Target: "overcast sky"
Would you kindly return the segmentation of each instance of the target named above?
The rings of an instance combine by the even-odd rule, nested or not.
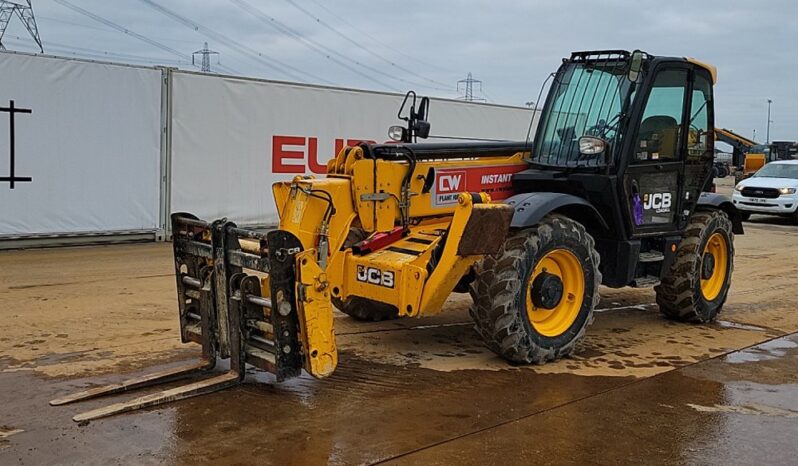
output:
[[[412,88],[429,95],[457,98],[456,83],[470,72],[483,83],[474,93],[490,102],[517,105],[536,100],[542,82],[572,50],[611,48],[640,49],[656,55],[692,56],[718,66],[719,79],[716,89],[716,125],[731,129],[764,142],[767,122],[767,99],[772,99],[771,141],[798,138],[798,0],[690,0],[605,0],[491,1],[415,0],[391,1],[365,0],[149,0],[200,25],[199,31],[164,14],[141,0],[33,0],[33,4],[46,53],[193,68],[188,57],[206,41],[221,55],[211,61],[214,70],[273,79],[326,83],[357,88],[402,91]],[[9,26],[3,43],[11,50],[35,51],[20,22],[15,19]],[[77,6],[174,51],[167,51],[74,11],[58,1]],[[259,18],[244,9],[259,9]]]

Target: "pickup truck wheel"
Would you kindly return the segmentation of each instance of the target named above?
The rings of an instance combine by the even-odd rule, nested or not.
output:
[[[747,221],[750,219],[751,213],[747,212],[739,212],[739,217],[741,221]]]
[[[655,288],[656,300],[660,310],[665,316],[676,320],[703,323],[712,321],[716,318],[726,300],[731,281],[734,253],[732,224],[726,213],[718,210],[711,211],[698,211],[693,215],[676,252],[676,256],[670,269],[660,284]]]
[[[599,299],[598,291],[601,275],[598,269],[599,256],[594,247],[594,240],[580,223],[559,215],[547,215],[537,226],[509,233],[501,251],[496,256],[487,256],[475,266],[476,280],[470,285],[473,302],[470,312],[475,324],[475,329],[490,349],[509,361],[521,363],[544,363],[572,354],[585,335],[585,330],[593,322],[593,311]]]
[[[399,316],[397,308],[391,305],[359,297],[351,297],[344,302],[336,297],[332,299],[333,304],[340,310],[355,319],[363,321],[379,321],[397,319]]]

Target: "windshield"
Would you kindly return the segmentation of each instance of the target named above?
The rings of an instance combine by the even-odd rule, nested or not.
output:
[[[781,178],[798,179],[798,164],[774,163],[766,165],[756,172],[752,177],[764,177]]]
[[[768,146],[764,145],[755,145],[748,149],[747,153],[754,154],[768,154],[770,153],[770,149]]]
[[[586,135],[599,137],[607,141],[614,147],[618,125],[622,113],[624,101],[628,95],[631,87],[631,82],[626,78],[627,64],[626,60],[611,60],[571,62],[561,66],[550,91],[548,101],[535,137],[535,147],[532,157],[533,162],[549,165],[568,166],[596,166],[604,164],[606,154],[601,154],[588,156],[580,154],[578,141],[580,137]]]

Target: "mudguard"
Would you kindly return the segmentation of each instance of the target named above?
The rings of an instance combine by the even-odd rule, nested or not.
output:
[[[744,234],[741,216],[738,210],[727,196],[718,193],[702,192],[697,203],[697,208],[710,208],[719,209],[727,213],[731,220],[734,234]]]
[[[576,206],[589,214],[603,228],[608,228],[606,222],[594,206],[583,198],[568,194],[548,192],[536,192],[515,195],[503,201],[514,208],[514,213],[511,223],[512,228],[522,228],[535,225],[546,215],[560,208],[571,206]]]

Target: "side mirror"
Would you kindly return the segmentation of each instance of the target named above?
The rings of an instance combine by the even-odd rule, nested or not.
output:
[[[424,139],[428,138],[430,131],[431,126],[429,122],[421,120],[415,121],[413,132],[416,137]]]
[[[411,143],[417,138],[425,138],[429,137],[430,129],[430,123],[427,121],[429,112],[429,97],[422,97],[418,106],[418,110],[416,110],[416,105],[417,97],[415,92],[411,90],[406,94],[401,106],[397,115],[398,118],[407,122],[407,127],[395,126],[390,127],[388,133],[390,139],[399,142]],[[407,116],[403,116],[404,109],[411,97],[410,107]]]
[[[627,77],[629,81],[636,82],[642,69],[643,62],[645,55],[643,51],[637,50],[632,53],[630,63],[629,71]]]
[[[429,101],[429,97],[422,97],[420,104],[419,103],[419,108],[416,114],[416,119],[423,121],[428,121]]]
[[[579,150],[581,154],[586,155],[597,155],[601,154],[605,152],[607,147],[607,143],[602,139],[597,137],[589,136],[583,136],[579,138]]]

